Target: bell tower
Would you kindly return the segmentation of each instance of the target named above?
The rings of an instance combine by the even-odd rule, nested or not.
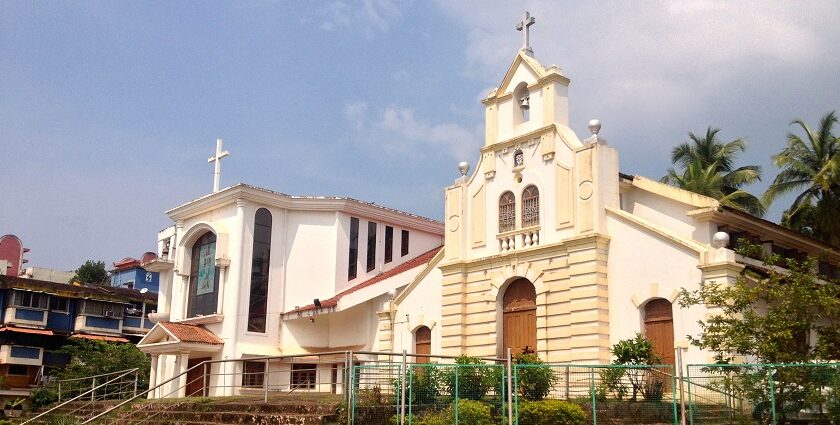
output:
[[[618,156],[597,134],[601,126],[592,126],[594,136],[582,141],[569,127],[568,79],[558,66],[542,67],[530,46],[529,29],[536,22],[528,13],[516,27],[523,33],[524,42],[498,86],[482,102],[486,110],[485,143],[474,172],[466,176],[467,164],[461,164],[462,176],[446,189],[445,209],[446,231],[442,271],[443,308],[442,349],[452,355],[503,356],[507,348],[524,344],[548,361],[609,362],[606,256],[610,239],[606,236],[606,207],[618,207]],[[529,293],[527,315],[505,303],[505,294],[515,281]]]

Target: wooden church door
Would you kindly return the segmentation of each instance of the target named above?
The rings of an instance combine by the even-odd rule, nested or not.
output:
[[[645,337],[651,341],[653,346],[654,351],[661,359],[660,364],[675,365],[675,358],[674,335],[672,305],[670,302],[664,299],[659,298],[649,301],[645,306],[644,312]],[[663,376],[665,383],[665,391],[671,390],[671,382],[669,377]],[[676,374],[675,369],[663,372],[670,374]]]
[[[428,363],[429,359],[428,355],[431,354],[431,329],[425,326],[420,326],[415,332],[415,354],[417,354],[416,361],[418,363]]]
[[[504,354],[510,347],[513,355],[521,354],[526,348],[536,352],[536,296],[535,289],[532,283],[526,279],[522,278],[515,281],[509,285],[503,297],[503,344]]]

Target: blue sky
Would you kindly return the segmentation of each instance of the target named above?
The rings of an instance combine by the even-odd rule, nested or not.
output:
[[[750,189],[759,194],[776,173],[769,156],[781,149],[791,119],[800,117],[814,124],[828,111],[840,108],[839,4],[832,2],[678,2],[612,3],[475,1],[447,2],[369,0],[314,2],[4,2],[0,16],[0,161],[3,171],[0,234],[17,234],[31,250],[29,265],[71,270],[87,259],[113,261],[154,249],[156,232],[170,223],[164,211],[212,190],[212,166],[206,162],[220,136],[232,155],[223,161],[222,186],[244,182],[290,194],[350,196],[439,219],[443,212],[443,188],[456,178],[458,161],[476,162],[483,137],[483,106],[478,101],[499,82],[522,41],[514,26],[525,7],[538,19],[531,36],[536,58],[545,65],[558,64],[571,79],[570,100],[572,129],[585,138],[587,120],[597,117],[603,122],[602,135],[620,151],[622,171],[659,178],[669,165],[669,150],[691,131],[702,133],[709,124],[721,128],[723,138],[745,137],[749,147],[741,162],[764,166],[764,182]],[[786,200],[772,207],[769,218],[777,220]]]

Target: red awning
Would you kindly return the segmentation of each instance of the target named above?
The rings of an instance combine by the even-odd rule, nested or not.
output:
[[[12,327],[4,327],[0,328],[0,332],[6,331],[20,333],[34,334],[51,336],[54,335],[54,332],[50,330],[40,329],[35,329]]]
[[[126,343],[130,341],[125,338],[121,337],[109,336],[98,335],[80,334],[74,334],[69,337],[72,338],[80,338],[93,340],[97,340],[109,342],[121,342]]]

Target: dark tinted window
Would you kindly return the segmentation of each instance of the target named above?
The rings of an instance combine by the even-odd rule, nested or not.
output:
[[[248,331],[255,332],[265,332],[267,317],[267,299],[269,276],[272,217],[270,212],[264,208],[260,208],[255,214],[254,237],[251,270],[251,280],[248,319]]]
[[[358,246],[359,219],[351,216],[349,250],[348,269],[348,280],[356,279],[357,275]]]
[[[393,257],[393,227],[389,226],[385,226],[385,242],[384,263],[388,263],[392,261]]]

